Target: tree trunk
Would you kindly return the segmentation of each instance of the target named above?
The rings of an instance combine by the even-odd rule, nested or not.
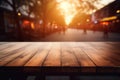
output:
[[[46,34],[46,6],[44,1],[43,3],[43,35],[45,38]]]
[[[23,40],[22,37],[21,27],[19,21],[20,21],[18,15],[17,10],[15,4],[16,6],[15,0],[11,0],[13,1],[13,9],[14,15],[14,19],[16,23],[16,29],[15,30],[17,31],[15,31],[17,35],[17,41],[22,41]]]

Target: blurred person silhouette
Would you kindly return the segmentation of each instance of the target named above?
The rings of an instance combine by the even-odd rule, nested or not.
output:
[[[108,36],[109,30],[109,29],[108,25],[103,25],[103,37],[104,39],[108,39],[109,35]]]
[[[66,29],[67,29],[65,25],[62,29],[63,34],[65,35]]]
[[[87,29],[85,24],[83,27],[83,33],[86,34],[87,34]]]

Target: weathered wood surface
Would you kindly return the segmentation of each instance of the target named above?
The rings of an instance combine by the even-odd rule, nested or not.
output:
[[[80,67],[78,66],[87,67],[105,66],[112,66],[112,67],[116,66],[120,66],[120,42],[10,42],[12,43],[8,42],[8,43],[6,42],[2,43],[1,41],[0,46],[0,66],[75,66]]]

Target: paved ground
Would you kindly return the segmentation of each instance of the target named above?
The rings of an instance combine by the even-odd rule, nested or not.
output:
[[[35,41],[120,41],[120,35],[119,37],[120,33],[108,33],[108,35],[105,35],[103,32],[97,31],[96,32],[88,30],[86,33],[82,30],[72,29],[67,29],[67,30],[64,34],[64,32],[59,33],[61,32],[57,32],[48,36],[44,38],[42,38],[38,40]]]

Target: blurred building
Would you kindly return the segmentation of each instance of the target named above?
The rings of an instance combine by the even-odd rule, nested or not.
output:
[[[99,10],[94,13],[94,15],[96,19],[96,20],[100,20],[104,18],[115,16],[120,17],[120,0],[117,0],[113,2]]]
[[[11,35],[9,34],[13,35],[14,33],[15,31],[16,33],[16,26],[17,28],[15,18],[14,16],[15,16],[13,12],[14,11],[12,11],[9,9],[4,8],[0,7],[0,35],[8,34]],[[33,18],[31,18],[27,16],[22,15],[20,12],[18,13],[19,21],[20,25],[22,30],[29,31],[38,30],[40,26],[38,22],[39,21],[37,21]]]
[[[108,26],[110,31],[119,32],[120,32],[120,0],[117,0],[109,4],[101,9],[97,11],[93,14],[92,15],[92,20],[94,24],[98,24],[97,27],[99,27],[99,28],[103,26]]]
[[[14,19],[13,16],[14,18],[13,12],[7,9],[0,7],[0,34],[6,34],[4,33],[10,32],[14,29],[15,23]]]

